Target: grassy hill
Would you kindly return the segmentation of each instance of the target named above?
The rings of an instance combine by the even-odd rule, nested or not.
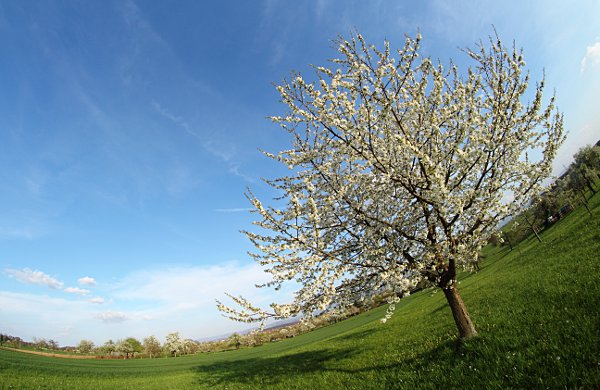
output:
[[[512,251],[487,247],[480,273],[462,275],[460,290],[481,336],[462,344],[456,340],[456,328],[442,292],[426,290],[405,299],[398,305],[395,316],[384,325],[379,322],[385,311],[384,307],[295,338],[250,349],[178,358],[113,361],[60,359],[0,350],[0,388],[137,388],[141,389],[160,388],[280,388],[284,389],[447,388],[600,388],[600,195],[590,201],[594,216],[590,216],[581,207],[542,234],[543,244],[529,238]]]

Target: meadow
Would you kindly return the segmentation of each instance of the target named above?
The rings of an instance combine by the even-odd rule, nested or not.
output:
[[[600,195],[591,199],[592,217],[582,206],[541,234],[542,244],[530,237],[511,251],[507,248],[486,247],[480,272],[461,275],[459,288],[479,332],[479,337],[463,342],[457,340],[455,326],[443,293],[428,288],[402,300],[391,320],[384,324],[379,323],[387,308],[382,307],[297,337],[257,347],[225,352],[173,358],[122,360],[80,360],[45,357],[0,349],[0,389],[75,389],[83,388],[106,389],[171,389],[195,388],[234,389],[278,388],[282,389],[457,388],[465,389],[556,388],[600,388],[600,218]]]

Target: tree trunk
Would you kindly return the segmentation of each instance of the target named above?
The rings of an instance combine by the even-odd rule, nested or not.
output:
[[[457,327],[459,332],[459,338],[465,340],[477,336],[477,332],[467,310],[467,309],[459,293],[454,284],[442,289],[449,304]]]
[[[541,244],[542,240],[539,235],[535,226],[532,222],[530,222],[526,214],[524,214],[525,219],[528,224],[535,235],[537,239]]]
[[[594,216],[593,215],[589,207],[588,201],[583,190],[584,189],[580,189],[580,193],[583,201],[582,202],[587,211],[590,216]]]
[[[595,188],[594,187],[591,182],[588,182],[587,185],[590,190],[591,191],[593,195],[592,196],[596,194],[597,192]]]
[[[583,176],[587,186],[591,191],[592,192],[592,196],[596,194],[597,192],[594,187],[593,184],[593,180],[584,173],[582,171]]]
[[[509,244],[510,250],[511,252],[513,249],[513,247],[509,237],[506,233],[507,232],[502,231],[503,235],[506,239],[507,243]]]

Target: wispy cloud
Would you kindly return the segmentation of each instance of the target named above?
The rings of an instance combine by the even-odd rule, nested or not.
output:
[[[165,118],[169,120],[182,129],[188,134],[198,140],[203,148],[210,153],[225,162],[229,162],[233,156],[233,152],[234,151],[216,147],[213,141],[212,141],[195,130],[183,116],[176,115],[156,101],[152,101],[152,105],[155,111]]]
[[[79,295],[88,295],[90,292],[90,290],[84,289],[77,287],[68,287],[63,290],[63,291],[69,293]]]
[[[599,41],[586,48],[586,53],[581,62],[581,72],[585,72],[589,67],[593,67],[600,64],[600,41]]]
[[[243,289],[242,293],[255,294],[254,284],[267,282],[268,278],[261,267],[253,263],[245,265],[241,265],[237,263],[229,263],[224,265],[212,266],[170,267],[146,271],[138,271],[124,278],[114,292],[114,296],[122,301],[129,300],[160,302],[182,309],[214,306],[214,299],[219,297],[224,290]]]
[[[231,213],[248,212],[254,210],[251,208],[220,208],[214,210],[215,212],[224,213]]]
[[[212,155],[216,157],[223,162],[227,164],[229,173],[233,175],[242,178],[245,182],[255,183],[257,179],[240,171],[239,164],[233,161],[236,154],[236,147],[233,145],[222,145],[204,134],[198,131],[183,117],[174,113],[154,100],[151,104],[154,110],[163,117],[167,119],[177,126],[182,129],[188,134],[198,140],[202,148]]]
[[[186,131],[190,135],[196,138],[201,141],[203,141],[201,136],[196,132],[192,129],[188,122],[182,117],[174,114],[170,111],[163,107],[157,102],[153,100],[152,105],[156,112],[168,119]]]
[[[2,324],[5,329],[26,338],[36,337],[53,338],[59,341],[62,345],[69,344],[73,345],[83,338],[91,339],[99,345],[109,339],[116,339],[129,336],[140,338],[153,334],[160,338],[173,331],[180,331],[185,337],[200,338],[246,329],[250,325],[234,323],[218,315],[214,299],[223,298],[224,291],[243,295],[258,305],[265,307],[274,300],[284,302],[291,300],[291,291],[274,292],[270,289],[256,289],[255,284],[269,281],[268,276],[258,264],[232,262],[216,266],[196,266],[162,267],[134,272],[124,277],[117,283],[101,293],[106,297],[95,296],[84,299],[68,299],[67,289],[74,293],[84,289],[70,288],[62,290],[64,297],[52,297],[45,294],[19,293],[0,291],[0,305],[3,313]],[[10,274],[28,280],[43,280],[52,285],[50,276],[38,271],[10,270]],[[99,305],[110,304],[110,310],[98,310]],[[64,334],[65,326],[74,329],[70,334]],[[61,286],[60,282],[53,282],[56,287]],[[41,329],[38,324],[45,324]]]
[[[102,312],[95,315],[95,318],[100,320],[105,323],[120,323],[128,320],[129,316],[125,313],[116,311],[104,311],[106,312]]]
[[[115,339],[130,336],[130,324],[123,320],[119,326],[118,320],[129,317],[123,312],[99,312],[96,307],[87,301],[53,297],[43,294],[19,293],[0,290],[0,308],[2,308],[2,316],[0,320],[4,331],[21,337],[29,341],[34,337],[39,337],[58,340],[61,345],[74,345],[81,339],[92,339],[95,343],[100,344],[111,338]],[[135,334],[139,338],[143,334]],[[135,314],[130,316],[134,318]]]
[[[77,326],[83,317],[93,320],[91,314],[86,313],[86,307],[88,303],[78,300],[74,301],[40,294],[20,293],[4,291],[0,291],[0,306],[2,310],[2,327],[7,331],[24,338],[41,337],[50,338],[64,342],[66,336],[77,338],[68,341],[74,343],[83,337],[84,328]],[[68,335],[61,335],[67,327],[75,330]]]
[[[61,289],[65,284],[56,279],[48,275],[43,272],[36,270],[32,270],[28,268],[25,268],[21,270],[13,269],[6,269],[5,272],[6,274],[20,282],[24,283],[45,286],[54,289]]]
[[[263,4],[260,26],[260,36],[264,39],[268,41],[271,51],[268,61],[269,65],[274,66],[278,65],[284,57],[288,48],[290,31],[293,25],[292,20],[295,20],[298,16],[297,12],[301,12],[301,8],[295,7],[293,10],[289,9],[290,4],[284,4],[277,0],[265,0]],[[285,22],[281,23],[282,19]]]
[[[122,308],[130,304],[136,315],[135,319],[153,318],[163,329],[170,325],[184,332],[200,333],[207,335],[221,334],[228,330],[239,329],[240,325],[229,322],[220,322],[214,299],[225,299],[224,291],[237,295],[242,295],[258,306],[266,307],[274,301],[285,302],[292,300],[292,289],[298,286],[288,286],[280,291],[269,289],[258,289],[254,285],[268,282],[270,278],[257,263],[243,264],[232,262],[216,266],[196,266],[163,268],[136,272],[124,278],[111,294]],[[204,318],[209,319],[209,323],[198,325]]]
[[[94,278],[87,276],[83,277],[78,279],[78,283],[81,285],[90,286],[96,286],[97,284],[96,280]]]
[[[228,171],[230,173],[243,179],[247,182],[252,183],[256,183],[257,181],[255,178],[241,172],[239,166],[237,165],[231,164]]]

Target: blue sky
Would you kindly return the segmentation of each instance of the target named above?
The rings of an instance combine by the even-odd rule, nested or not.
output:
[[[347,36],[356,28],[371,42],[380,45],[385,37],[401,45],[404,34],[423,33],[423,52],[444,62],[452,57],[459,66],[465,62],[461,49],[493,33],[492,24],[503,39],[523,47],[533,80],[539,80],[545,69],[548,98],[554,90],[570,134],[554,166],[558,174],[579,147],[600,139],[600,4],[596,1],[477,1],[274,1],[113,1],[93,2],[49,1],[0,1],[0,273],[0,331],[25,338],[44,337],[70,346],[85,338],[100,344],[109,339],[155,335],[162,339],[168,332],[179,331],[183,337],[200,339],[248,327],[222,318],[213,304],[226,290],[264,304],[289,295],[253,288],[267,277],[246,254],[251,245],[238,230],[252,228],[244,191],[249,186],[260,196],[270,194],[260,177],[275,178],[284,171],[259,153],[258,149],[276,151],[289,147],[287,135],[264,118],[285,112],[271,83],[280,81],[294,69],[310,74],[310,64],[325,65],[335,54],[330,41],[340,34]]]

